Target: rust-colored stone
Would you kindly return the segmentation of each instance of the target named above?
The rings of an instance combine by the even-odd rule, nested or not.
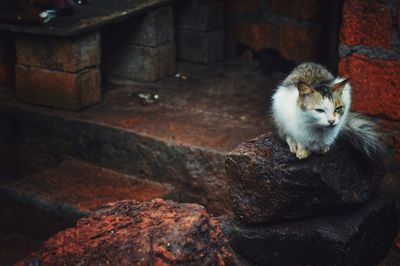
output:
[[[18,99],[24,102],[29,103],[54,107],[72,110],[80,109],[101,102],[100,71],[96,68],[90,68],[77,73],[71,73],[58,71],[54,71],[35,67],[29,67],[21,65],[16,65],[16,91]]]
[[[353,110],[373,115],[381,115],[393,120],[400,120],[400,62],[393,60],[372,59],[363,55],[353,54],[353,55],[340,59],[339,70],[341,75],[349,75],[351,78],[353,100],[352,105]]]
[[[286,16],[300,20],[314,20],[319,18],[321,11],[321,4],[319,0],[299,0],[295,1],[287,0],[268,0],[268,11],[275,14],[279,15]]]
[[[96,31],[92,33],[69,38],[63,37],[40,36],[32,35],[16,35],[17,63],[22,65],[39,67],[51,70],[56,70],[68,72],[76,72],[89,67],[95,66],[100,64],[101,51],[100,46],[100,34]]]
[[[392,31],[392,19],[391,14],[390,1],[376,1],[354,0],[345,0],[343,8],[343,16],[340,34],[340,42],[350,46],[359,45],[364,45],[370,47],[381,47],[387,49],[391,49]]]
[[[134,201],[123,201],[110,204],[99,210],[91,216],[80,220],[75,228],[71,228],[59,233],[45,242],[44,247],[16,265],[28,265],[35,261],[40,261],[44,265],[104,265],[108,264],[119,265],[242,265],[235,256],[228,242],[225,238],[215,218],[209,216],[203,207],[195,204],[182,204],[160,200],[154,200],[150,202],[139,203]]]
[[[282,54],[286,58],[294,61],[298,63],[306,61],[313,61],[318,59],[318,52],[319,54],[318,46],[320,38],[321,29],[317,24],[312,27],[304,27],[292,25],[287,24],[280,27],[278,34],[278,49]]]

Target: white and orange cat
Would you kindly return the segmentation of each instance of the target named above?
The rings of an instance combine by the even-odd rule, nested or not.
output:
[[[351,87],[348,78],[334,77],[328,70],[321,65],[313,63],[303,63],[295,68],[279,86],[272,98],[272,114],[280,137],[286,141],[289,146],[291,152],[295,154],[299,159],[307,158],[311,153],[326,153],[337,138],[339,134],[346,136],[354,146],[370,158],[374,157],[383,150],[383,146],[381,142],[374,123],[365,118],[359,114],[350,112],[351,100]]]

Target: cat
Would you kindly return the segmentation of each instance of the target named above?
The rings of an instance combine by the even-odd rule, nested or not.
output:
[[[303,63],[295,68],[278,87],[272,98],[272,116],[280,136],[289,146],[290,151],[300,159],[308,158],[312,153],[325,154],[340,134],[346,137],[353,145],[365,155],[371,159],[383,152],[383,145],[377,132],[375,124],[359,114],[350,112],[351,100],[351,86],[348,77],[334,77],[324,66],[314,63]]]

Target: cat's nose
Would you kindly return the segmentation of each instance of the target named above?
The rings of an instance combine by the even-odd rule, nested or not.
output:
[[[332,126],[334,124],[335,120],[328,120],[328,123]]]

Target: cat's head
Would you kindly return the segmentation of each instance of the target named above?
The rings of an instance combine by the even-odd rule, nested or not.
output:
[[[330,83],[308,84],[302,81],[298,81],[297,87],[299,94],[298,105],[309,122],[310,122],[314,125],[327,128],[332,128],[338,125],[343,117],[350,107],[350,86],[345,86],[349,83],[349,78],[339,78]]]

